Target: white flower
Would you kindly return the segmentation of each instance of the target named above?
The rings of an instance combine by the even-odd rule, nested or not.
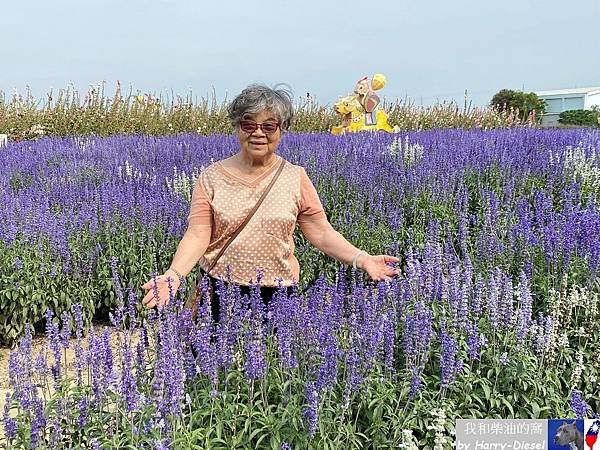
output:
[[[413,435],[413,431],[409,429],[403,429],[402,432],[403,436],[402,437],[402,443],[398,444],[398,448],[404,448],[410,450],[418,450],[417,442],[416,441],[414,436]]]
[[[43,135],[45,134],[45,130],[43,126],[40,124],[35,124],[29,129],[29,133],[32,134],[39,135],[37,136]]]
[[[557,344],[558,347],[568,347],[569,343],[569,340],[566,332],[562,334],[561,334],[558,339]]]
[[[573,370],[571,377],[570,383],[571,389],[576,389],[579,383],[582,374],[584,369],[584,359],[582,350],[578,350],[576,354],[577,364]]]
[[[600,195],[600,153],[597,153],[595,148],[586,150],[581,143],[578,147],[567,146],[564,155],[563,171],[566,177],[572,181],[580,181],[581,185],[582,191]]]
[[[191,202],[191,198],[194,186],[201,172],[203,171],[204,167],[202,166],[199,168],[193,167],[191,175],[188,176],[185,171],[179,171],[176,166],[173,169],[173,178],[166,177],[165,181],[168,190],[176,194],[180,194],[189,202]]]
[[[410,143],[407,135],[404,142],[396,136],[383,153],[393,157],[400,156],[406,166],[411,166],[417,163],[423,158],[424,148],[420,143]]]

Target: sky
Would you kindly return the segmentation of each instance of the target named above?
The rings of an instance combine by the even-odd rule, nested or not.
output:
[[[195,98],[231,99],[250,83],[288,83],[297,100],[309,94],[321,104],[329,105],[353,90],[356,80],[379,72],[387,77],[387,85],[377,93],[388,101],[401,100],[426,105],[453,100],[463,106],[466,97],[475,106],[488,104],[493,94],[503,88],[529,91],[600,86],[600,0],[500,0],[394,0],[365,1],[295,0],[215,0],[4,0],[0,2],[0,88],[8,97],[16,90],[22,94],[28,85],[34,97],[42,99],[49,91],[74,86],[82,95],[92,86],[103,84],[108,95],[113,93],[118,79],[124,92],[185,96],[191,91]]]

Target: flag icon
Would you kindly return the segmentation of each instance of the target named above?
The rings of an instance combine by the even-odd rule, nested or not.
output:
[[[596,420],[588,427],[585,435],[585,442],[589,449],[589,450],[593,450],[594,446],[597,441],[600,430],[600,420]]]

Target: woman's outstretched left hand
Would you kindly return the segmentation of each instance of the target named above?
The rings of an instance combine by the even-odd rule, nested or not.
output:
[[[400,270],[389,265],[391,263],[395,263],[399,262],[399,259],[393,256],[385,255],[363,255],[358,258],[357,266],[367,273],[373,281],[379,281],[390,280],[395,277],[400,273]]]

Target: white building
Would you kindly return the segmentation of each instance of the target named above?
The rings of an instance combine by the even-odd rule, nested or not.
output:
[[[600,106],[600,87],[592,87],[588,88],[577,88],[534,92],[538,97],[546,102],[546,111],[542,118],[542,125],[547,126],[558,126],[559,114],[564,111],[582,109],[590,109],[595,105]]]

